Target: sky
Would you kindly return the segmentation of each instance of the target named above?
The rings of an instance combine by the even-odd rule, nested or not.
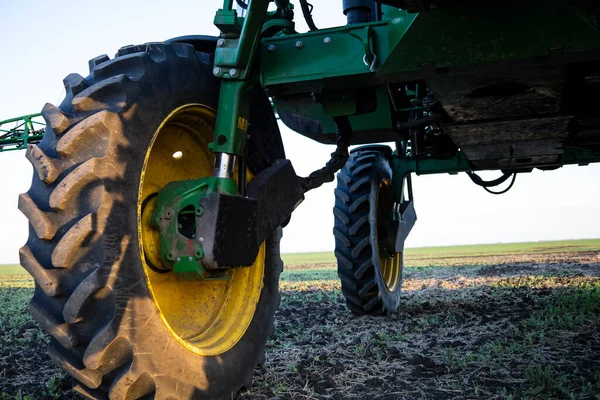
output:
[[[62,79],[72,72],[88,75],[88,60],[100,54],[114,55],[119,48],[125,45],[165,40],[173,37],[190,34],[218,34],[212,22],[216,10],[222,5],[222,1],[142,0],[87,2],[29,0],[25,4],[17,0],[0,0],[0,12],[3,22],[0,26],[0,120],[40,111],[46,102],[57,104],[64,95]],[[512,190],[501,196],[491,195],[472,183],[466,174],[423,176],[412,179],[418,220],[406,243],[407,247],[567,239],[600,237],[600,164],[587,167],[568,166],[559,170],[519,175]],[[0,153],[0,263],[18,263],[18,248],[25,243],[27,235],[27,221],[17,209],[18,194],[27,191],[31,183],[32,169],[23,151]],[[333,249],[333,182],[307,194],[305,202],[296,210],[282,240],[282,252],[329,251]],[[287,157],[292,160],[297,173],[304,176],[323,166],[334,149],[308,139],[281,126]],[[341,0],[314,3],[314,18],[318,28],[343,25],[345,20],[341,12]],[[297,28],[300,32],[307,30],[298,8]],[[490,172],[482,175],[488,179],[498,174]]]

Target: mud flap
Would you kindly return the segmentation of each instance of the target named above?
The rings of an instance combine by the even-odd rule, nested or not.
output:
[[[398,222],[398,226],[395,244],[395,251],[399,253],[403,252],[404,246],[405,241],[413,227],[417,219],[413,201],[409,200],[401,206],[400,217],[400,221]]]

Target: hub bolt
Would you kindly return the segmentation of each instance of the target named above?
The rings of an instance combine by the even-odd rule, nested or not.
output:
[[[296,45],[296,48],[301,49],[299,48],[303,48],[303,42],[301,41],[297,41],[295,45]]]

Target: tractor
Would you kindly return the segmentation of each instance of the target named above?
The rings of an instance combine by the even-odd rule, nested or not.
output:
[[[121,47],[113,58],[103,54],[89,61],[89,75],[69,74],[64,80],[65,98],[58,106],[46,104],[41,112],[46,128],[32,122],[37,115],[23,117],[18,129],[0,132],[2,150],[25,148],[34,170],[30,191],[19,196],[18,207],[29,220],[29,238],[20,251],[20,263],[36,280],[29,311],[50,337],[49,357],[73,377],[75,390],[88,399],[194,399],[231,398],[243,387],[250,387],[255,366],[264,363],[267,339],[274,334],[274,316],[280,300],[277,283],[283,267],[279,247],[282,231],[307,192],[336,179],[333,234],[342,292],[350,312],[370,316],[391,314],[400,307],[404,243],[416,220],[411,180],[414,175],[467,173],[474,183],[496,194],[509,190],[519,173],[600,162],[600,4],[594,0],[471,1],[467,0],[342,0],[340,6],[348,24],[319,30],[312,18],[313,6],[306,0],[225,0],[213,19],[220,36],[189,35],[161,42]],[[286,157],[277,119],[293,131],[336,148],[322,168],[300,178]],[[301,14],[310,31],[297,33],[293,19]],[[484,170],[499,171],[497,179],[486,181],[477,173]]]

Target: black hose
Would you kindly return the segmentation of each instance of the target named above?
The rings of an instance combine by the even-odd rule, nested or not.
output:
[[[242,0],[236,0],[237,5],[241,7],[242,9],[247,10],[248,5]]]
[[[497,192],[493,191],[486,187],[483,189],[492,194],[498,195],[503,194],[509,191],[512,187],[513,186],[516,179],[516,173],[514,173],[510,184],[509,183],[508,187],[501,191]]]
[[[306,22],[310,30],[313,31],[318,30],[313,20],[312,15],[313,6],[306,0],[299,0],[303,15]]]
[[[483,187],[493,187],[497,186],[501,184],[511,177],[512,173],[504,173],[501,177],[491,181],[484,181],[481,177],[476,174],[468,171],[466,172],[470,179],[476,184]]]
[[[331,155],[331,157],[324,167],[311,173],[308,177],[304,178],[299,177],[301,187],[305,193],[320,186],[326,182],[332,182],[335,178],[335,173],[339,171],[346,163],[349,157],[349,153],[348,149],[350,145],[353,132],[351,126],[348,116],[333,117],[337,129],[336,136],[336,149]]]
[[[517,173],[503,172],[502,176],[494,180],[490,181],[484,181],[481,177],[476,174],[472,172],[465,172],[473,182],[478,185],[483,187],[486,191],[492,194],[503,194],[507,192],[511,189],[515,182]],[[502,191],[496,192],[489,189],[490,187],[494,187],[499,185],[503,183],[508,180],[512,175],[512,180],[508,187]]]

